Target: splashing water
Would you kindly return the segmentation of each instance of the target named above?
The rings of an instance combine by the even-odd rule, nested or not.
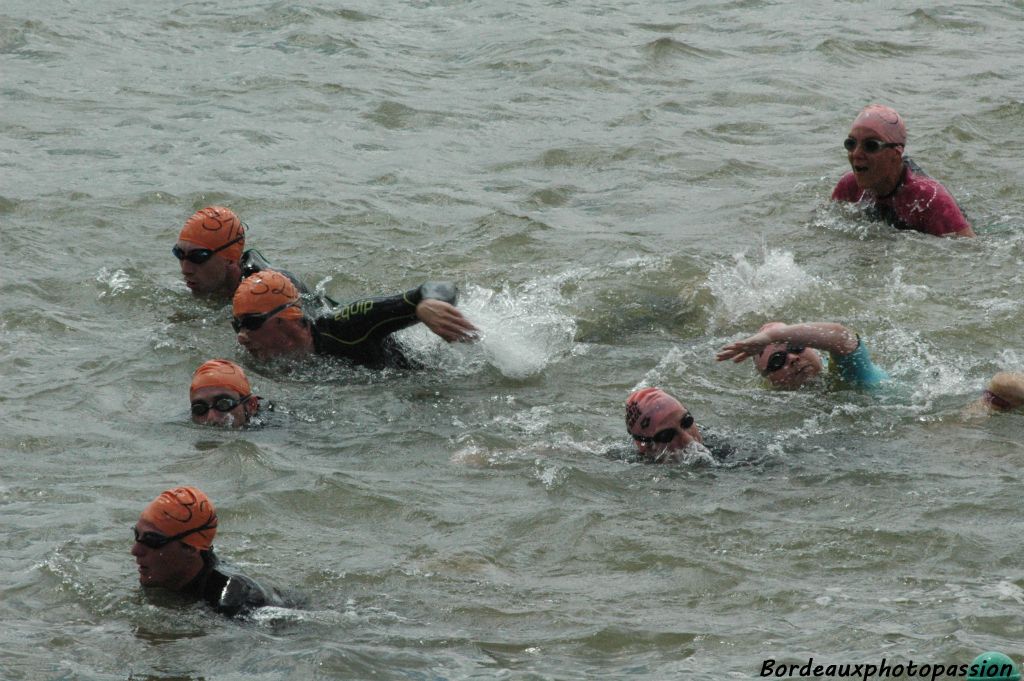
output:
[[[763,263],[749,263],[744,253],[734,254],[734,265],[715,265],[709,273],[707,287],[717,301],[715,316],[728,323],[735,323],[745,315],[753,313],[763,313],[770,310],[783,310],[800,295],[821,284],[820,280],[804,271],[795,261],[792,253],[787,251],[769,250],[764,253]]]
[[[125,271],[120,269],[112,271],[104,267],[97,273],[96,280],[98,283],[106,285],[108,290],[100,292],[98,297],[103,298],[107,296],[115,297],[131,289],[130,278]]]
[[[561,299],[556,288],[546,287],[516,293],[506,288],[498,293],[472,286],[465,291],[460,307],[469,319],[480,329],[481,339],[474,346],[504,377],[524,379],[538,374],[555,359],[570,354],[577,326],[573,319],[554,307]]]

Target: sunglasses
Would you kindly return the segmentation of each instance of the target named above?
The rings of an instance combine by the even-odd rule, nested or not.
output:
[[[200,527],[189,530],[169,537],[156,532],[147,531],[140,534],[136,525],[132,527],[135,542],[139,543],[151,549],[158,549],[192,534],[217,527],[217,519],[214,515],[207,523]]]
[[[215,254],[244,239],[244,234],[215,249],[207,249],[203,248],[186,251],[176,245],[171,250],[172,254],[180,261],[185,260],[198,265],[205,263]]]
[[[870,138],[860,141],[860,145],[867,153],[872,154],[876,153],[885,148],[898,147],[904,146],[899,143],[884,142],[875,138]],[[856,149],[858,142],[855,138],[847,137],[843,143],[844,148],[851,153]]]
[[[191,413],[195,416],[202,416],[208,413],[211,408],[219,412],[228,412],[245,402],[253,394],[249,394],[236,400],[225,395],[221,395],[214,398],[210,403],[202,400],[196,400],[191,402]]]
[[[640,444],[650,445],[655,444],[668,444],[677,436],[680,431],[675,428],[666,428],[649,437],[635,434],[631,434],[634,441]],[[680,426],[682,430],[686,430],[693,426],[694,422],[694,418],[691,413],[686,413],[680,421]]]
[[[297,301],[292,301],[279,306],[265,313],[259,313],[247,314],[232,319],[231,326],[237,334],[243,329],[250,330],[257,330],[269,319],[289,307],[297,305]]]
[[[762,375],[767,375],[775,372],[781,369],[786,365],[789,354],[799,355],[805,350],[805,346],[795,345],[787,345],[786,349],[774,352],[769,357],[764,370],[762,371]]]

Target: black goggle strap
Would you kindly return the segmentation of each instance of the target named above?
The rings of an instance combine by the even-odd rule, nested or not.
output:
[[[192,412],[197,415],[205,415],[210,409],[214,409],[220,412],[228,412],[245,402],[254,395],[251,393],[236,400],[226,396],[222,396],[218,397],[211,402],[207,402],[203,400],[196,400],[191,403]],[[202,411],[197,411],[198,406]]]
[[[136,526],[132,527],[135,539],[135,541],[154,548],[158,548],[179,540],[192,534],[198,533],[206,530],[216,528],[218,524],[217,516],[213,515],[205,524],[199,527],[188,530],[169,537],[155,532],[149,531],[140,534]]]
[[[771,354],[762,373],[764,375],[777,371],[784,367],[788,359],[789,354],[799,355],[807,348],[804,346],[787,344],[785,350],[779,350]]]
[[[244,233],[233,239],[213,250],[205,248],[195,249],[187,252],[176,245],[171,249],[174,256],[179,260],[187,260],[197,264],[201,264],[217,253],[238,242],[246,238]]]
[[[869,153],[875,153],[885,148],[900,147],[904,145],[899,143],[886,142],[874,138],[870,138],[860,142],[860,145]],[[858,143],[854,138],[849,137],[844,140],[844,148],[849,151],[853,151],[856,147]]]
[[[670,442],[675,438],[679,431],[674,428],[666,428],[656,433],[651,437],[634,434],[631,433],[632,438],[637,442],[645,444],[651,444],[655,443],[662,444],[666,444]],[[694,418],[691,413],[687,412],[680,420],[680,426],[684,431],[690,428],[694,423]]]
[[[254,313],[244,314],[240,317],[233,318],[231,324],[236,333],[242,329],[253,330],[257,330],[269,319],[288,308],[299,304],[299,301],[291,301],[269,311],[264,313]]]

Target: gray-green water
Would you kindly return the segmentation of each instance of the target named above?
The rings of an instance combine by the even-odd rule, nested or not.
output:
[[[7,679],[740,679],[756,677],[764,661],[965,663],[986,648],[1024,655],[1024,574],[1019,557],[1020,415],[972,420],[961,413],[995,370],[1024,368],[1021,337],[1024,3],[566,2],[71,2],[7,0],[0,8],[0,522],[0,677]],[[184,219],[211,202],[230,205],[251,225],[250,245],[340,299],[403,289],[428,278],[451,278],[462,286],[462,306],[487,334],[478,346],[447,347],[419,330],[405,336],[430,372],[378,374],[317,362],[297,369],[254,364],[236,347],[224,307],[192,301],[168,252]],[[253,577],[309,594],[312,608],[238,623],[145,600],[136,583],[129,528],[147,501],[176,484],[195,484],[211,494],[220,510],[219,554]],[[981,238],[956,242],[892,231],[827,206],[827,196],[846,165],[840,143],[856,110],[875,99],[896,106],[908,120],[911,155],[957,195]],[[857,329],[896,382],[883,393],[765,393],[748,368],[714,363],[717,347],[775,318],[840,320]],[[682,397],[700,421],[740,446],[746,466],[645,466],[628,463],[622,412],[627,392],[643,383],[662,385]],[[200,361],[221,356],[244,362],[259,393],[279,407],[269,428],[241,433],[202,429],[187,423],[187,380]]]

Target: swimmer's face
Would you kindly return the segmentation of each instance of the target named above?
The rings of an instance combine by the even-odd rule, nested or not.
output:
[[[138,541],[134,541],[130,552],[135,558],[138,568],[139,582],[142,587],[160,587],[172,590],[178,590],[185,586],[198,572],[202,565],[202,560],[197,550],[179,541],[175,541],[156,549],[150,547]],[[140,536],[150,532],[166,536],[153,524],[140,518],[135,527]]]
[[[244,396],[233,390],[215,386],[204,386],[192,391],[190,397],[192,408],[192,421],[196,424],[230,427],[241,427],[247,424],[250,416],[258,409],[258,398],[250,396],[245,401],[241,400]],[[227,406],[224,399],[238,404],[227,411],[220,411],[214,406]],[[205,413],[201,413],[205,407]]]
[[[823,368],[821,358],[818,352],[812,348],[807,347],[798,352],[791,352],[792,347],[784,343],[777,343],[765,347],[761,354],[754,357],[755,367],[774,387],[784,389],[796,389],[820,374]],[[781,367],[773,371],[768,371],[768,364],[779,362],[784,352],[784,362]],[[772,356],[778,353],[778,358],[772,363]]]
[[[283,319],[277,315],[265,321],[258,329],[241,328],[237,334],[237,341],[257,359],[264,360],[285,355],[305,354],[307,346],[311,345],[309,341],[310,335],[309,329],[301,319]]]
[[[880,195],[886,194],[893,189],[903,167],[902,147],[887,147],[871,153],[866,150],[863,142],[870,139],[879,139],[878,133],[867,127],[858,126],[851,129],[848,136],[857,142],[853,150],[847,152],[849,161],[859,188],[863,190],[871,190]]]
[[[639,455],[648,460],[662,462],[674,460],[666,454],[684,449],[694,442],[702,443],[702,438],[697,425],[685,405],[659,413],[655,419],[642,431],[642,435],[633,435],[634,445]],[[671,434],[671,439],[666,440]]]
[[[237,266],[224,258],[219,254],[214,254],[201,264],[194,263],[187,258],[179,260],[180,269],[187,287],[192,291],[193,295],[207,295],[225,291],[233,291],[237,281],[238,274],[233,273]],[[179,240],[176,244],[186,255],[197,250],[204,250],[204,246],[185,240]]]

